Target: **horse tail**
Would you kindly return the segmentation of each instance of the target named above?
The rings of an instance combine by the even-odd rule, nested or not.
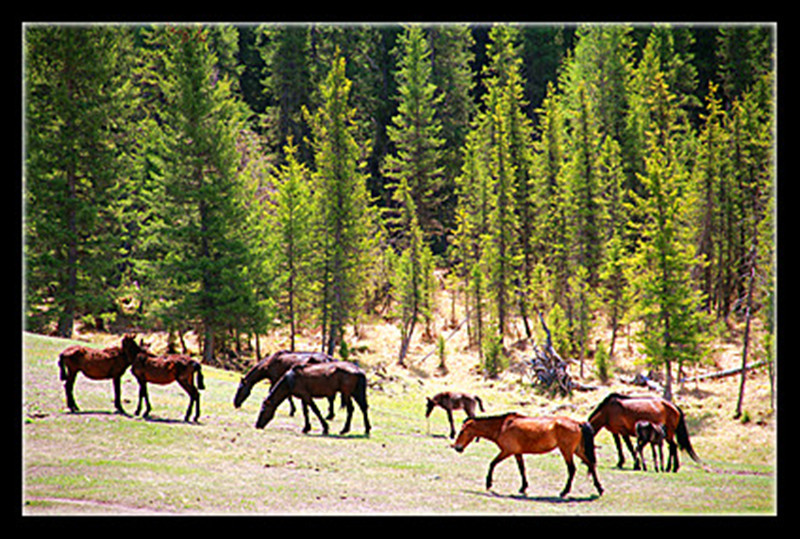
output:
[[[69,378],[68,377],[66,370],[65,361],[63,354],[60,354],[58,363],[59,367],[59,376],[61,381],[65,381]]]
[[[192,361],[192,366],[194,367],[197,377],[197,387],[201,390],[205,390],[204,379],[202,373],[201,364],[196,361]]]
[[[481,412],[485,412],[485,410],[481,400],[476,394],[474,397],[478,404],[481,411]]]
[[[589,422],[584,422],[580,424],[584,453],[587,460],[591,466],[596,466],[596,459],[594,439],[594,430]]]
[[[697,463],[701,463],[701,461],[694,451],[690,441],[688,431],[686,426],[684,412],[677,406],[679,414],[679,420],[676,429],[676,436],[679,447],[687,452],[692,459]]]
[[[357,375],[356,385],[354,389],[354,397],[359,404],[363,405],[363,409],[365,410],[368,408],[367,399],[367,381],[365,373],[359,372]]]

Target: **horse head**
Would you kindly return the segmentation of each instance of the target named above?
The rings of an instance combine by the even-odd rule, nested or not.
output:
[[[273,419],[277,406],[275,399],[272,399],[272,393],[263,402],[255,426],[258,429],[262,429]]]
[[[251,392],[251,385],[246,382],[246,378],[243,376],[237,389],[234,399],[233,403],[235,408],[240,408],[242,404],[249,396]]]
[[[425,418],[429,417],[436,404],[430,397],[426,397],[426,407]]]
[[[463,452],[466,447],[476,438],[477,434],[475,427],[475,419],[468,418],[464,422],[460,431],[452,447],[459,453]]]

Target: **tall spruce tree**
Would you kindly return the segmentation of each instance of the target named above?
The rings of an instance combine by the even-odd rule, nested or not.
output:
[[[400,37],[398,49],[399,57],[397,79],[399,98],[398,112],[387,131],[396,153],[387,156],[385,174],[395,182],[394,200],[398,205],[398,216],[395,224],[398,236],[396,243],[401,255],[395,268],[395,287],[400,304],[401,322],[401,343],[398,362],[403,364],[418,318],[427,315],[429,319],[431,307],[429,295],[424,293],[426,283],[430,281],[432,273],[432,256],[428,244],[423,241],[425,231],[432,236],[444,232],[434,216],[442,202],[436,195],[440,186],[442,168],[438,163],[438,152],[443,142],[439,135],[441,127],[435,117],[436,107],[441,102],[442,94],[436,95],[436,87],[431,81],[430,51],[422,29],[418,26],[409,26]]]
[[[360,149],[356,142],[355,110],[349,102],[352,83],[345,75],[345,58],[336,53],[328,76],[319,88],[323,102],[313,115],[306,108],[304,113],[310,125],[313,136],[314,166],[313,170],[316,251],[319,255],[315,265],[320,281],[320,295],[319,316],[322,325],[323,349],[331,355],[343,341],[345,325],[353,320],[363,299],[362,290],[370,245],[371,216]]]
[[[280,169],[276,179],[275,208],[271,230],[279,284],[280,306],[279,313],[288,321],[290,328],[290,349],[295,350],[296,342],[297,324],[302,313],[309,310],[311,304],[312,284],[311,265],[313,258],[312,227],[312,215],[313,211],[308,168],[298,161],[297,150],[290,135],[284,151],[286,162]]]
[[[665,399],[672,400],[672,364],[699,361],[704,353],[704,329],[706,321],[699,309],[702,295],[692,284],[691,270],[695,263],[694,231],[690,217],[692,207],[697,203],[688,197],[686,168],[677,155],[675,98],[666,85],[663,74],[659,73],[651,84],[652,121],[648,130],[648,143],[644,175],[640,175],[644,196],[633,196],[637,209],[644,218],[635,256],[634,286],[639,294],[637,310],[646,323],[636,336],[651,363],[665,368]]]
[[[249,263],[249,251],[236,223],[245,222],[242,188],[237,170],[239,159],[236,144],[244,119],[240,105],[233,97],[228,77],[219,78],[215,67],[216,57],[209,47],[206,28],[193,26],[159,28],[155,39],[164,46],[164,71],[160,80],[166,101],[163,107],[161,174],[159,178],[163,191],[158,210],[159,217],[151,232],[159,236],[165,248],[165,257],[155,263],[162,283],[164,319],[172,327],[199,325],[203,332],[203,359],[212,360],[215,352],[215,339],[230,327],[240,325],[252,299],[252,291],[243,275]]]
[[[23,184],[26,214],[23,222],[25,267],[26,321],[34,329],[43,330],[54,320],[58,336],[71,337],[75,318],[115,312],[113,290],[118,284],[117,264],[122,246],[119,192],[127,174],[127,117],[135,98],[125,77],[132,41],[130,32],[103,26],[31,26],[25,28],[25,166]]]

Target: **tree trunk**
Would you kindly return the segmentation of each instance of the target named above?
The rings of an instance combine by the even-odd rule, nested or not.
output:
[[[755,277],[756,263],[756,249],[754,244],[751,256],[752,258],[748,288],[746,311],[746,322],[743,343],[742,359],[741,376],[739,392],[734,418],[737,419],[742,415],[742,406],[746,380],[747,364],[747,360],[749,348],[749,342],[751,321],[752,305],[752,300]]]

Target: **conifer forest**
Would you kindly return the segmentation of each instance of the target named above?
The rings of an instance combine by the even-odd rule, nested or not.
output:
[[[242,24],[65,25],[27,24],[23,29],[23,320],[27,330],[70,338],[78,322],[106,331],[122,326],[200,335],[204,360],[220,362],[239,341],[288,327],[292,338],[302,329],[317,331],[320,351],[347,355],[347,333],[379,316],[399,328],[396,362],[405,362],[411,340],[429,330],[436,295],[457,297],[467,311],[469,338],[489,375],[502,368],[502,348],[533,333],[545,319],[556,349],[564,357],[582,358],[597,346],[589,332],[600,325],[612,332],[604,354],[612,358],[622,326],[636,322],[635,342],[653,364],[673,369],[703,360],[712,335],[730,321],[758,321],[769,339],[774,332],[776,251],[776,24],[596,24]]]

